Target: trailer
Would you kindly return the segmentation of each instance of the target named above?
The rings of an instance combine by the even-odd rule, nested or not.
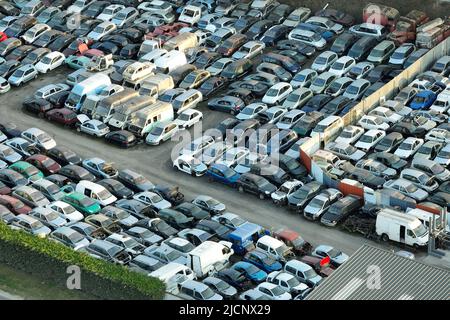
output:
[[[416,38],[417,28],[430,20],[429,19],[425,12],[417,10],[412,10],[405,16],[401,16],[395,27],[395,29],[388,35],[388,39],[395,42],[396,45],[399,46],[404,43],[409,42],[415,42]]]
[[[422,25],[417,28],[416,45],[418,47],[431,49],[441,42],[445,40],[446,38],[450,36],[450,19],[437,18]]]

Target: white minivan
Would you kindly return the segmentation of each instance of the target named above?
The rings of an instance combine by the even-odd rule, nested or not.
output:
[[[118,199],[107,190],[107,189],[100,185],[86,180],[82,180],[76,185],[75,190],[76,192],[81,193],[90,198],[91,198],[101,205],[104,206],[110,205]]]

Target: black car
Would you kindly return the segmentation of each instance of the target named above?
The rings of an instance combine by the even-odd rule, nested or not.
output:
[[[115,44],[111,42],[105,41],[107,42],[99,42],[101,41],[94,43],[91,47],[91,49],[96,49],[101,51],[106,54],[118,55],[120,51],[120,48]]]
[[[189,217],[191,217],[197,220],[207,219],[210,218],[210,214],[206,211],[200,208],[194,204],[190,202],[184,202],[173,208],[176,210],[180,212]]]
[[[259,20],[252,25],[245,34],[249,40],[255,40],[268,29],[272,26],[273,26],[273,21],[267,20]]]
[[[238,124],[241,122],[235,118],[226,118],[218,124],[216,128],[212,129],[215,130],[217,130],[222,136],[223,140],[226,136],[227,132],[228,131],[232,129]]]
[[[267,144],[267,152],[268,154],[272,154],[276,152],[281,153],[285,153],[298,139],[298,135],[293,130],[289,129],[285,129],[280,131],[276,134],[271,137]]]
[[[97,26],[104,21],[96,19],[85,19],[80,23],[79,27],[73,30],[72,33],[73,36],[78,38],[81,37],[86,36]]]
[[[72,17],[72,13],[70,13],[66,11],[62,11],[58,13],[46,23],[53,29],[55,29],[61,31],[66,31],[67,27],[66,27],[70,17]]]
[[[9,139],[21,136],[22,131],[19,129],[18,128],[16,124],[9,122],[5,122],[7,123],[0,123],[0,131],[4,133],[8,138]]]
[[[202,83],[202,84],[198,89],[202,94],[204,98],[207,98],[221,89],[224,88],[227,82],[225,78],[220,76],[216,76],[208,78],[205,82]]]
[[[105,135],[105,140],[110,143],[117,145],[124,148],[128,148],[133,146],[137,144],[138,141],[135,135],[128,131],[124,130],[120,130],[118,131],[114,131],[109,133]]]
[[[137,43],[141,42],[144,35],[144,34],[143,30],[141,30],[135,27],[129,27],[127,28],[121,29],[118,33],[128,38],[131,42],[136,43]]]
[[[264,162],[260,162],[254,164],[250,166],[250,173],[258,176],[262,176],[270,183],[277,187],[281,186],[285,182],[291,179],[290,175],[281,168],[277,166]],[[252,183],[258,185],[256,181]],[[258,193],[261,189],[257,189],[258,192],[253,193]],[[270,188],[265,188],[268,189]]]
[[[53,107],[51,103],[50,103],[46,100],[41,98],[29,97],[24,100],[22,104],[25,111],[30,112],[36,114],[40,117],[43,118],[46,112],[52,109],[53,109]]]
[[[13,22],[13,24],[8,27],[4,32],[9,38],[15,37],[17,38],[24,34],[28,29],[32,27],[37,23],[37,19],[35,17],[28,15],[23,15]]]
[[[375,175],[369,171],[364,169],[358,168],[352,166],[351,170],[352,171],[348,172],[348,178],[358,181],[364,184],[364,185],[374,189],[379,189],[383,187],[383,184],[387,181],[383,178]]]
[[[404,69],[408,68],[410,66],[414,63],[429,51],[429,49],[424,48],[420,48],[411,54],[404,63],[403,66]]]
[[[178,86],[185,77],[191,72],[197,69],[196,68],[194,65],[190,64],[186,64],[174,70],[175,71],[170,72],[171,77],[172,76],[175,86]]]
[[[0,172],[0,182],[3,182],[2,183],[10,188],[14,188],[20,186],[24,186],[28,184],[28,180],[21,174],[11,169],[1,169]]]
[[[0,4],[0,13],[1,13],[7,16],[16,16],[20,14],[20,10],[13,5],[8,1],[1,1]]]
[[[144,227],[145,228],[162,237],[167,239],[168,238],[172,236],[174,236],[179,232],[174,228],[172,227],[163,220],[158,218],[150,219],[152,218],[146,218],[139,220],[136,224],[136,226]]]
[[[405,168],[408,163],[408,162],[402,159],[396,155],[391,153],[385,152],[374,152],[376,153],[371,153],[367,158],[372,159],[382,163],[383,164],[398,171],[403,170],[401,169]]]
[[[83,16],[84,15],[88,17],[94,18],[98,16],[104,10],[106,6],[110,5],[110,2],[104,1],[95,1],[87,7],[83,12]]]
[[[374,37],[369,36],[365,36],[354,42],[347,55],[355,59],[357,62],[365,60],[369,55],[372,49],[378,44],[378,40]]]
[[[217,60],[222,57],[219,53],[213,52],[205,52],[199,56],[193,64],[195,66],[199,69],[205,69],[211,65]]]
[[[218,278],[224,281],[230,285],[242,291],[249,289],[252,285],[251,281],[246,278],[245,273],[246,272],[240,272],[234,269],[228,268],[227,269],[223,269],[219,271],[216,275]]]
[[[270,52],[270,53],[265,54],[261,57],[263,62],[272,63],[280,66],[291,73],[292,74],[294,74],[300,71],[301,66],[293,59],[287,56],[282,55],[274,52]]]
[[[68,97],[70,93],[70,91],[67,91],[63,90],[65,91],[60,91],[54,94],[47,98],[47,101],[51,103],[54,108],[63,108]]]
[[[115,70],[110,74],[111,82],[115,84],[122,84],[123,82],[123,75],[122,77],[123,72],[127,67],[133,63],[133,61],[127,61],[121,60],[117,62],[121,63],[117,65],[117,69],[115,66]]]
[[[0,65],[0,76],[6,79],[10,77],[9,76],[21,66],[21,64],[19,61],[15,60],[9,60]]]
[[[138,44],[128,44],[122,48],[119,53],[119,57],[123,59],[132,59],[136,58],[140,48],[140,45]]]
[[[109,179],[104,179],[96,183],[104,187],[116,197],[119,199],[127,199],[131,198],[134,194],[134,192],[128,188],[123,185],[120,181],[114,179],[108,178]]]
[[[408,137],[409,136],[413,136],[418,138],[422,138],[426,135],[427,131],[425,128],[418,126],[411,122],[406,120],[397,123],[387,129],[387,132],[396,132],[400,133],[404,136]]]
[[[156,185],[153,191],[159,195],[164,199],[168,201],[173,205],[177,205],[183,202],[184,200],[184,194],[180,191],[178,186],[172,186]]]
[[[290,28],[286,26],[281,24],[282,25],[276,25],[272,27],[266,31],[264,33],[261,37],[260,40],[266,44],[266,46],[272,46],[277,42],[283,39],[285,39],[290,30]]]
[[[332,96],[324,94],[319,94],[314,96],[310,99],[308,101],[301,109],[302,111],[309,112],[318,111],[323,108],[326,104],[330,102],[333,98]]]
[[[428,201],[435,203],[442,207],[446,208],[448,211],[450,208],[450,194],[445,192],[440,192],[440,191],[427,198]]]
[[[328,226],[334,226],[345,220],[349,216],[357,213],[362,206],[363,202],[361,198],[352,195],[348,195],[340,199],[331,205],[329,209],[325,212],[321,218],[322,223]]]
[[[127,169],[119,171],[118,178],[119,182],[120,181],[126,186],[136,192],[149,191],[155,188],[154,187],[154,186],[147,178],[140,174],[134,171]]]
[[[134,199],[121,199],[121,200],[116,201],[115,206],[124,210],[131,214],[139,219],[151,218],[155,218],[156,217],[156,213],[154,209],[150,206],[139,201]]]
[[[309,112],[304,115],[291,129],[295,132],[300,136],[302,137],[309,136],[309,135],[319,122],[324,119],[324,114],[321,114],[323,113],[316,111],[312,111],[314,112]]]
[[[283,154],[279,154],[278,157],[279,166],[290,176],[295,179],[301,180],[307,176],[308,172],[304,166],[296,159],[290,156]]]
[[[328,115],[335,115],[341,113],[342,111],[345,107],[350,101],[350,99],[346,97],[342,96],[338,96],[326,104],[320,111],[322,113]]]
[[[292,50],[279,50],[273,52],[292,59],[293,60],[298,64],[301,66],[305,65],[308,61],[308,57],[302,54],[299,54],[299,52]]]
[[[160,218],[176,229],[181,230],[187,228],[193,227],[194,221],[193,217],[188,217],[182,213],[176,210],[172,209],[163,209],[158,212],[158,217]]]
[[[229,85],[229,88],[234,89],[246,89],[250,91],[255,97],[260,97],[264,96],[269,88],[269,86],[259,81],[253,80],[250,80],[246,81],[236,81]]]
[[[290,50],[295,51],[307,57],[311,57],[315,54],[316,50],[314,47],[308,45],[297,41],[286,40],[282,40],[277,43],[276,48],[279,50]]]
[[[199,229],[205,231],[214,236],[215,236],[221,240],[228,240],[228,235],[234,231],[230,228],[216,221],[205,219],[199,221],[195,227],[197,229]]]
[[[5,58],[5,60],[9,61],[10,60],[15,60],[20,61],[24,59],[27,55],[35,49],[37,48],[31,45],[23,45],[21,46],[16,48],[8,54]]]
[[[62,31],[54,30],[53,29],[46,32],[36,40],[32,43],[36,46],[41,47],[47,47],[55,40],[64,33]]]
[[[46,155],[48,156],[63,166],[66,165],[77,165],[81,164],[82,160],[77,154],[68,148],[64,146],[57,146],[47,151]]]
[[[281,23],[292,11],[292,7],[290,5],[286,4],[279,4],[271,11],[267,18],[269,20],[271,20],[277,23]]]
[[[254,17],[246,17],[244,16],[235,21],[235,22],[233,26],[236,30],[236,33],[244,33],[249,29],[251,25],[255,23],[258,19]]]
[[[354,44],[358,41],[359,37],[352,33],[346,32],[344,32],[336,38],[331,47],[330,50],[336,53],[340,56],[347,54],[347,53]]]
[[[271,183],[266,179],[262,177],[252,173],[243,173],[239,178],[237,182],[237,187],[240,192],[246,192],[253,193],[258,195],[260,199],[265,199],[270,197],[272,193],[276,191],[277,187]]]
[[[81,180],[85,180],[93,182],[96,180],[95,176],[88,171],[84,168],[80,166],[76,165],[66,165],[61,168],[58,173],[67,177],[73,181],[77,183],[81,181]]]
[[[56,51],[61,52],[65,50],[76,38],[73,35],[64,33],[57,37],[48,47],[51,51]]]
[[[397,148],[396,147],[400,145],[400,144],[404,139],[401,133],[396,132],[392,132],[388,134],[377,143],[374,149],[374,151],[379,152],[390,152]]]
[[[325,188],[323,184],[313,181],[306,184],[296,191],[288,196],[288,205],[289,209],[299,211],[303,210],[306,206],[308,202],[321,192]]]
[[[244,88],[238,88],[228,91],[227,94],[228,96],[232,96],[240,99],[247,105],[251,104],[255,99],[255,97],[252,92],[251,90]]]
[[[385,84],[384,82],[379,81],[372,84],[372,85],[368,87],[366,91],[364,92],[362,100],[368,97],[374,93],[382,88]]]
[[[22,65],[29,64],[35,64],[41,60],[45,55],[51,52],[51,50],[47,48],[37,48],[27,54],[27,55],[22,61]]]
[[[130,42],[127,37],[117,34],[111,34],[102,38],[102,41],[106,41],[111,42],[122,48],[130,44]]]
[[[365,79],[369,81],[373,84],[377,82],[386,82],[388,79],[390,73],[394,68],[393,66],[389,65],[379,65],[372,69],[369,73],[365,78]]]

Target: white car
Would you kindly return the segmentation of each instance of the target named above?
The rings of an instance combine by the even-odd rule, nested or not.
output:
[[[262,99],[262,102],[270,105],[274,105],[277,104],[285,99],[293,90],[292,86],[288,83],[284,82],[279,82],[271,87],[267,92]]]
[[[312,70],[312,69],[307,68],[302,70],[295,75],[294,76],[290,82],[290,83],[293,87],[294,88],[305,87],[309,87],[313,81],[318,75],[317,71]]]
[[[337,77],[335,74],[328,72],[324,72],[321,74],[313,80],[311,86],[310,84],[309,89],[311,89],[314,94],[320,94],[324,92]]]
[[[186,5],[182,10],[179,16],[178,21],[180,22],[184,22],[188,24],[193,25],[197,23],[200,20],[201,16],[202,9],[200,7],[192,5]]]
[[[186,145],[179,153],[179,155],[185,154],[186,155],[190,155],[195,157],[200,154],[205,149],[212,145],[215,141],[213,137],[208,135],[205,135],[193,140],[190,144]]]
[[[284,101],[282,105],[282,107],[288,109],[288,110],[301,108],[302,106],[306,104],[307,101],[313,97],[313,91],[308,88],[297,88],[290,93]]]
[[[323,50],[326,47],[327,43],[325,39],[318,33],[313,32],[308,30],[300,29],[294,29],[288,34],[288,39],[294,41],[298,41],[314,47],[319,50]]]
[[[394,124],[400,121],[404,117],[399,114],[394,112],[390,109],[382,106],[378,107],[376,107],[376,108],[369,112],[369,115],[378,117],[389,123]]]
[[[344,27],[340,24],[333,22],[330,18],[324,17],[314,16],[309,18],[306,22],[307,23],[312,25],[317,26],[328,31],[330,31],[336,34],[340,34],[344,31]]]
[[[435,162],[444,166],[449,166],[450,164],[450,142],[449,142],[439,151],[435,159],[434,160]]]
[[[365,115],[358,121],[358,125],[363,128],[369,130],[373,129],[386,130],[390,127],[388,123],[384,122],[382,118],[374,116],[366,115]]]
[[[239,48],[239,50],[235,52],[232,56],[233,59],[237,60],[245,58],[250,59],[251,59],[262,53],[265,48],[265,43],[260,41],[249,41]]]
[[[424,140],[419,138],[411,137],[409,137],[403,141],[394,153],[396,155],[403,159],[407,159],[413,156],[424,143]]]
[[[90,40],[98,41],[103,37],[116,30],[117,26],[113,23],[108,21],[105,21],[96,26],[92,31],[88,33],[87,38],[92,39]]]
[[[153,127],[149,133],[146,138],[146,143],[150,145],[158,145],[162,142],[169,140],[179,132],[179,128],[178,125],[173,122],[169,122],[171,123],[159,123],[154,127]]]
[[[3,93],[1,94],[8,92],[11,88],[10,84],[9,83],[5,78],[1,77],[0,78],[0,93]]]
[[[276,124],[277,128],[281,130],[287,130],[292,128],[301,118],[305,116],[305,112],[301,110],[294,109],[285,113],[281,118]]]
[[[363,134],[356,144],[355,143],[355,147],[356,147],[363,150],[367,152],[371,149],[382,139],[386,136],[386,132],[381,130],[372,129]]]
[[[343,96],[348,98],[351,100],[356,101],[361,99],[365,91],[369,88],[371,84],[370,81],[363,79],[357,79],[352,83],[348,86],[343,94]]]
[[[140,3],[137,7],[138,10],[146,12],[154,12],[169,13],[173,11],[171,4],[167,1],[155,0],[151,0],[153,1],[144,2]]]
[[[178,125],[179,128],[182,129],[190,128],[191,127],[203,119],[203,115],[199,110],[191,109],[186,109],[186,110],[179,114],[177,118],[173,122]]]
[[[384,183],[383,187],[387,189],[390,189],[398,191],[405,195],[410,197],[418,201],[423,201],[430,195],[424,190],[419,188],[411,182],[408,180],[399,178],[401,179],[391,180],[390,180]]]
[[[364,129],[358,126],[348,125],[350,126],[346,126],[340,134],[335,140],[335,142],[340,143],[352,144],[353,143],[359,139],[364,133]]]
[[[228,150],[233,147],[231,145],[226,143],[223,141],[218,141],[203,150],[202,150],[201,154],[197,155],[197,158],[206,165],[208,166],[215,162],[218,159]]]
[[[65,63],[65,56],[63,53],[56,51],[49,53],[42,58],[35,66],[38,71],[38,72],[43,73],[47,73],[47,72],[55,69]]]
[[[321,193],[313,198],[308,204],[305,208],[303,213],[305,218],[311,220],[318,220],[329,208],[331,204],[331,202],[329,197],[323,193]]]
[[[119,28],[121,28],[128,24],[130,21],[138,17],[139,13],[137,9],[132,7],[126,7],[115,14],[111,21],[113,23]]]
[[[268,282],[263,282],[256,287],[255,290],[259,291],[263,295],[266,300],[288,300],[292,299],[292,298],[291,294],[282,289],[281,287],[275,284]]]
[[[237,119],[242,121],[255,118],[259,113],[266,111],[268,107],[266,104],[260,102],[256,102],[248,105],[237,115],[236,116]]]
[[[100,121],[95,119],[92,120],[87,116],[83,114],[78,114],[77,117],[79,124],[77,127],[77,131],[82,132],[99,137],[103,137],[104,136],[108,133],[110,132],[110,129],[107,125]]]
[[[333,63],[328,71],[334,74],[339,77],[341,77],[351,70],[356,63],[355,59],[352,58],[347,56],[342,56],[344,57],[341,57]]]
[[[243,147],[233,147],[225,152],[217,161],[216,159],[216,164],[222,164],[228,166],[226,167],[231,167],[235,165],[249,154],[249,150]]]
[[[139,62],[149,62],[153,63],[158,59],[167,54],[168,52],[166,49],[158,48],[146,53],[146,54],[139,58]]]
[[[70,13],[80,13],[95,1],[96,0],[76,0],[74,3],[67,8],[67,12]]]
[[[26,42],[26,43],[31,44],[37,39],[41,36],[47,31],[48,31],[52,28],[46,24],[36,24],[25,32],[26,33],[20,37]]]
[[[101,14],[97,16],[97,19],[104,21],[110,21],[115,14],[116,14],[125,7],[124,5],[114,4],[107,6],[102,12]]]
[[[327,245],[319,245],[312,251],[311,255],[322,259],[328,257],[331,261],[333,265],[338,266],[342,265],[344,263],[348,260],[349,256],[341,251],[336,249],[331,246]]]
[[[425,139],[428,140],[446,143],[450,143],[450,133],[448,130],[441,128],[435,128],[431,130],[426,134]]]
[[[134,199],[152,207],[153,207],[157,210],[167,209],[171,207],[171,203],[164,199],[159,195],[153,192],[147,191],[143,192],[141,192],[134,195],[133,198]]]
[[[34,94],[34,98],[39,98],[46,99],[55,94],[62,91],[70,90],[69,86],[63,83],[58,83],[56,84],[50,84],[43,87],[37,90]]]
[[[226,66],[234,61],[233,59],[227,58],[220,58],[207,68],[206,67],[206,71],[209,71],[211,75],[211,76],[215,76],[219,74],[224,70]]]
[[[37,128],[29,128],[21,133],[21,137],[27,140],[32,143],[34,143],[39,147],[45,150],[49,150],[55,147],[56,145],[56,141],[47,133]]]
[[[55,201],[45,206],[47,208],[53,211],[59,215],[60,217],[65,219],[69,221],[69,223],[73,223],[78,222],[84,219],[84,218],[83,214],[75,209],[74,207],[67,203],[62,201]]]
[[[193,176],[198,176],[196,177],[202,176],[206,173],[207,169],[206,165],[198,159],[190,155],[181,155],[173,161],[173,165],[174,169],[184,172]]]
[[[259,114],[258,117],[264,118],[264,122],[266,123],[273,124],[280,120],[281,118],[288,110],[284,108],[275,106],[276,107],[271,107],[266,110],[266,111]]]
[[[338,55],[334,52],[330,51],[324,51],[326,52],[322,52],[319,56],[317,56],[310,68],[320,73],[325,71],[338,59]]]
[[[359,79],[363,78],[375,67],[372,63],[364,61],[365,62],[361,62],[357,63],[347,72],[346,76],[347,76],[353,79]]]

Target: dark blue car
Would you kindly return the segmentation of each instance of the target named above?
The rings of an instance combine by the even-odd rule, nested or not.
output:
[[[412,102],[410,103],[409,107],[413,109],[414,110],[424,109],[428,108],[433,104],[437,97],[436,93],[430,90],[426,90],[419,92],[414,98]]]
[[[282,264],[270,256],[265,252],[257,249],[254,250],[249,252],[244,256],[244,259],[242,260],[253,264],[268,273],[275,271],[278,271],[282,269]]]
[[[252,282],[259,283],[264,282],[267,277],[267,273],[259,268],[253,264],[248,262],[241,261],[236,263],[230,268],[243,273],[247,279],[251,280]]]
[[[331,40],[334,36],[334,33],[318,26],[307,23],[300,23],[294,28],[297,29],[306,30],[315,32],[320,34],[327,42]]]
[[[206,177],[207,176],[211,179],[234,187],[239,179],[240,175],[230,168],[225,165],[221,164],[214,164],[209,167],[209,168],[206,173]]]

